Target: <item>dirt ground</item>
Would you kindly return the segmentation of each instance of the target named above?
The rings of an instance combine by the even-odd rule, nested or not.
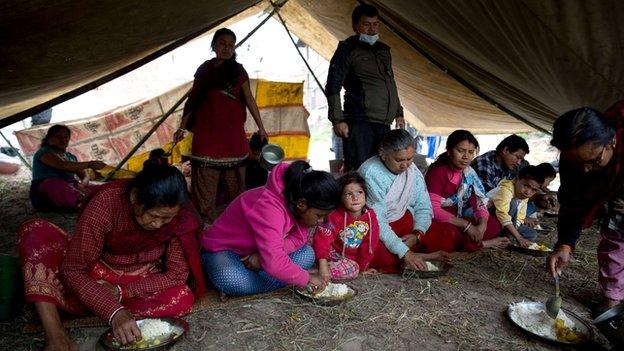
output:
[[[502,314],[509,303],[525,300],[545,301],[553,289],[552,281],[545,272],[545,259],[527,256],[504,250],[486,250],[477,254],[457,259],[448,275],[438,279],[422,280],[394,275],[382,275],[363,277],[351,282],[360,294],[350,302],[334,307],[319,307],[289,295],[277,297],[260,297],[255,300],[230,304],[194,313],[186,318],[190,325],[190,332],[170,350],[456,350],[557,350],[561,348],[534,340],[512,326]],[[17,254],[16,230],[22,221],[37,216],[47,218],[69,231],[73,230],[75,215],[36,214],[28,202],[29,175],[24,171],[17,177],[0,177],[0,254]],[[589,311],[600,295],[596,283],[597,266],[595,249],[598,241],[597,231],[593,229],[583,235],[575,255],[575,260],[560,280],[564,306],[589,321]],[[0,350],[40,350],[43,344],[43,334],[22,334],[27,316],[21,315],[14,320],[0,323]],[[71,334],[81,345],[81,350],[95,350],[98,336],[107,328],[83,328],[71,330]],[[554,233],[540,238],[550,245],[556,239]],[[606,346],[604,338],[596,331],[596,340]],[[545,223],[553,225],[553,220],[544,218]]]

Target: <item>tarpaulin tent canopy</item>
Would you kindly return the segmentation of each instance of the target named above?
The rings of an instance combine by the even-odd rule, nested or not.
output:
[[[622,40],[624,27],[618,16],[624,13],[624,4],[616,0],[508,0],[428,1],[373,0],[368,2],[380,8],[385,25],[380,37],[392,47],[395,69],[401,97],[410,121],[422,131],[442,133],[461,127],[477,133],[522,131],[529,129],[528,125],[547,130],[557,115],[573,107],[590,105],[603,109],[624,95],[624,70],[619,61],[624,51]],[[0,25],[3,44],[0,48],[0,125],[6,125],[103,83],[172,49],[244,10],[257,12],[266,2],[234,0],[222,1],[118,1],[13,1],[0,2]],[[280,12],[294,34],[328,59],[339,40],[351,35],[350,14],[357,1],[289,0]]]

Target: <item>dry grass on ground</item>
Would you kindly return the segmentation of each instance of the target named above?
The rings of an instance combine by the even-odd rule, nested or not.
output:
[[[413,350],[417,349],[438,350],[555,350],[560,349],[529,338],[516,329],[504,318],[503,311],[509,303],[524,300],[545,301],[554,288],[544,269],[545,259],[521,255],[505,250],[487,250],[474,255],[462,255],[455,260],[453,268],[448,275],[438,279],[422,280],[394,275],[381,275],[361,277],[351,284],[360,291],[357,298],[343,305],[332,307],[315,306],[294,296],[262,297],[252,301],[236,302],[194,313],[185,319],[191,324],[190,332],[171,350]],[[596,284],[596,259],[595,250],[598,240],[597,232],[593,230],[584,235],[575,256],[576,260],[561,279],[564,306],[589,320],[589,308],[599,294]],[[0,253],[16,254],[16,230],[21,222],[36,215],[27,201],[28,181],[25,176],[16,178],[0,178],[0,189],[2,196],[0,203]],[[8,350],[39,350],[43,344],[43,334],[23,335],[22,330],[27,317],[23,314],[13,321],[0,323],[0,348]],[[80,342],[82,350],[93,350],[98,337],[106,328],[83,328],[70,331],[71,335]],[[64,229],[72,230],[75,216],[43,214]],[[545,242],[552,243],[555,239],[553,235],[541,237]],[[605,343],[598,333],[597,340]]]

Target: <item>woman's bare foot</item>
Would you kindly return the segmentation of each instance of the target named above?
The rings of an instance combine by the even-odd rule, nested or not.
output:
[[[506,237],[497,237],[492,239],[483,241],[482,244],[483,244],[483,248],[505,248],[511,244],[511,241]]]
[[[34,303],[35,304],[35,308],[44,328],[45,334],[45,343],[44,351],[78,351],[78,345],[70,338],[68,333],[63,327],[57,307],[51,303],[39,301]]]
[[[78,345],[70,338],[67,332],[65,330],[56,332],[52,335],[46,335],[45,342],[46,340],[46,344],[43,350],[46,351],[78,351],[79,349]]]

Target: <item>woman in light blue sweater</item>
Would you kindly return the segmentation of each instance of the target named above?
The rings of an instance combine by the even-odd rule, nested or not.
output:
[[[413,139],[407,131],[398,128],[387,133],[382,140],[379,147],[379,156],[374,156],[363,163],[359,169],[360,174],[365,178],[368,189],[367,205],[377,213],[380,230],[380,238],[384,246],[379,244],[370,267],[386,272],[398,272],[402,264],[413,269],[426,270],[425,260],[438,260],[449,261],[449,256],[445,251],[454,251],[454,242],[445,223],[432,223],[432,213],[431,202],[425,184],[423,176],[413,163],[415,151]]]

